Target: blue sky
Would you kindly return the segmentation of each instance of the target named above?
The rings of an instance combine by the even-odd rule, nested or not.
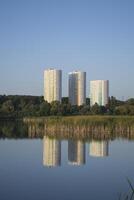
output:
[[[110,94],[119,98],[127,98],[134,97],[134,92],[133,88],[134,82],[134,14],[134,0],[0,0],[0,94],[20,94],[43,95],[43,71],[45,68],[52,67],[63,70],[63,96],[67,96],[67,73],[73,70],[82,70],[87,72],[87,97],[89,94],[89,80],[100,79],[108,79],[110,82]]]

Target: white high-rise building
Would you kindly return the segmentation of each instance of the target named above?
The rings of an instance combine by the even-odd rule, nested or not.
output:
[[[49,167],[53,167],[60,166],[61,164],[61,141],[58,140],[54,138],[50,138],[46,136],[44,136],[43,141],[43,165]]]
[[[86,72],[76,71],[72,72],[70,72],[69,75],[68,85],[69,101],[71,104],[72,105],[80,105],[78,106],[85,104],[86,102]]]
[[[109,152],[108,149],[109,145],[108,141],[98,141],[95,140],[91,141],[89,145],[90,145],[89,148],[89,155],[95,157],[104,157],[108,156]]]
[[[48,101],[50,103],[53,101],[61,101],[62,91],[62,71],[60,70],[53,69],[49,68],[51,69],[46,69],[44,72],[44,100]]]
[[[109,91],[109,81],[107,80],[93,80],[95,81],[90,81],[90,105],[93,106],[96,102],[99,105],[104,106],[108,103]]]

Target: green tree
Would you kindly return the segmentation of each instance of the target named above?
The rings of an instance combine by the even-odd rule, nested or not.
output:
[[[69,98],[67,97],[62,97],[62,104],[69,104]]]
[[[13,112],[14,110],[14,106],[11,100],[9,100],[5,101],[2,105],[2,109],[1,107],[2,111],[3,111],[7,113]]]
[[[49,103],[46,101],[45,101],[40,104],[39,113],[41,116],[46,116],[50,115],[50,111],[51,107]]]
[[[61,110],[61,105],[59,101],[53,101],[51,104],[50,114],[53,115],[62,115]]]
[[[132,99],[128,99],[125,103],[129,105],[134,105],[134,98],[130,98]]]
[[[134,115],[134,106],[132,105],[122,105],[124,106],[120,106],[116,107],[115,112],[116,115]]]
[[[86,98],[86,105],[90,105],[90,98]]]
[[[91,114],[90,109],[90,105],[82,105],[84,106],[80,106],[79,110],[79,114],[84,115]]]
[[[70,114],[74,115],[78,115],[79,113],[79,106],[75,105],[72,105],[71,107]]]
[[[100,107],[96,102],[91,108],[91,114],[100,114]]]
[[[117,102],[115,97],[111,96],[109,99],[108,105],[107,106],[108,110],[108,114],[115,114],[115,109],[117,105]]]

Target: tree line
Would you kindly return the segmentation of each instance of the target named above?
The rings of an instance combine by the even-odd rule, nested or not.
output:
[[[121,101],[112,96],[113,97],[109,97],[109,101],[107,105],[105,106],[100,106],[96,104],[91,107],[90,104],[90,100],[88,97],[86,100],[86,104],[79,106],[75,105],[71,105],[69,102],[68,97],[63,97],[61,103],[57,101],[53,101],[52,103],[48,103],[47,101],[44,101],[43,96],[29,96],[11,95],[5,96],[7,95],[0,95],[0,116],[1,118],[8,117],[19,118],[29,116],[38,116],[36,117],[43,116],[59,116],[80,115],[134,115],[134,99],[132,98],[126,101]]]

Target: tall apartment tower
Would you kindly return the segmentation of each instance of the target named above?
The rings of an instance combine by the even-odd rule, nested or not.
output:
[[[99,105],[104,106],[108,103],[109,91],[109,81],[107,80],[93,80],[95,81],[90,81],[90,105],[93,106],[96,102]]]
[[[72,72],[70,72],[69,75],[68,85],[69,101],[71,104],[72,105],[80,105],[78,106],[85,104],[86,102],[86,72],[76,71]]]
[[[44,72],[44,100],[48,101],[50,103],[53,101],[61,101],[62,91],[62,72],[61,70],[53,69],[49,68],[51,69],[46,69]]]

